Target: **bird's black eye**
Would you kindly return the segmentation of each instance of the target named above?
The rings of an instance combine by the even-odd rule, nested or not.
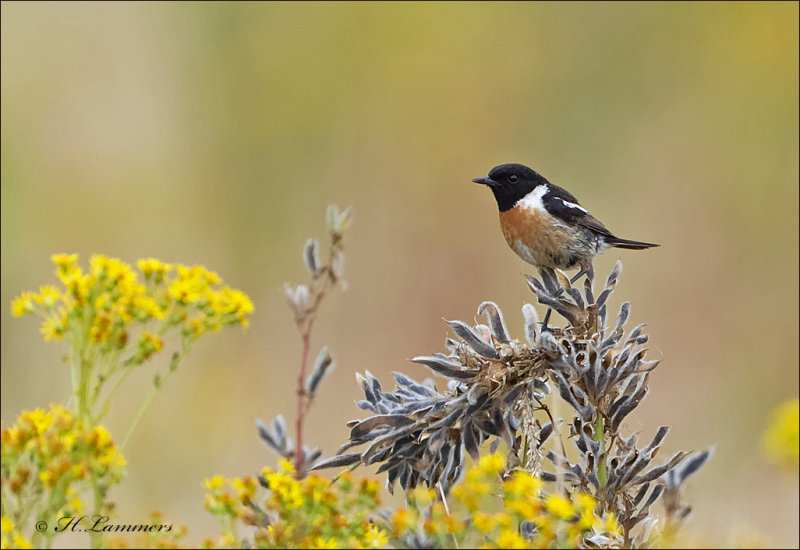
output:
[[[519,176],[511,174],[508,179],[511,183],[515,183],[518,181],[518,177]]]

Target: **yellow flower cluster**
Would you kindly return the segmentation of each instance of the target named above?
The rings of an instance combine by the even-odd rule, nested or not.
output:
[[[12,427],[2,430],[1,438],[2,444],[2,478],[4,513],[8,513],[12,502],[19,503],[27,509],[33,508],[33,503],[26,500],[33,495],[44,500],[47,511],[55,517],[70,514],[82,514],[84,507],[79,495],[81,490],[89,487],[91,478],[94,482],[109,486],[120,481],[124,475],[125,460],[105,428],[100,426],[87,430],[82,427],[75,416],[60,405],[51,405],[49,410],[23,411]]]
[[[205,497],[204,508],[216,516],[228,516],[232,518],[244,519],[247,514],[245,505],[249,504],[255,494],[257,483],[252,477],[228,479],[218,475],[203,481],[208,492]],[[227,491],[226,486],[233,488],[233,492]]]
[[[462,533],[467,523],[448,513],[444,503],[436,498],[436,492],[431,489],[418,487],[409,491],[406,495],[409,507],[396,509],[390,519],[392,539],[401,539],[406,535],[421,532],[441,542],[445,542],[450,538],[458,534]]]
[[[223,285],[219,275],[199,265],[166,264],[154,258],[141,259],[137,263],[143,277],[143,283],[133,267],[118,259],[95,254],[89,260],[89,272],[85,274],[78,264],[78,254],[54,254],[51,259],[56,266],[56,274],[62,285],[61,289],[48,285],[40,287],[38,292],[23,292],[11,304],[12,316],[35,314],[43,318],[41,332],[46,341],[59,340],[70,334],[71,344],[78,347],[83,342],[97,348],[100,353],[119,353],[126,350],[129,342],[136,341],[125,365],[139,365],[164,348],[163,335],[175,326],[179,327],[184,338],[196,339],[207,332],[238,324],[244,329],[249,326],[248,316],[254,311],[253,304],[244,292]],[[154,331],[142,330],[134,340],[130,334],[135,325],[144,325],[152,321],[156,323]]]
[[[238,324],[245,328],[249,326],[248,315],[255,311],[252,303],[244,292],[223,285],[219,275],[199,265],[165,264],[154,258],[140,259],[137,264],[144,278],[141,283],[137,273],[130,265],[118,259],[95,254],[91,257],[89,273],[84,273],[75,254],[56,254],[51,257],[63,289],[50,285],[40,287],[39,292],[24,292],[12,302],[11,315],[36,314],[44,318],[41,331],[46,341],[62,339],[70,330],[81,337],[87,325],[90,342],[101,347],[101,351],[119,350],[125,348],[133,323],[144,324],[150,321],[162,321],[161,333],[172,326],[181,325],[183,333],[196,338],[208,331],[217,331],[226,326]],[[145,333],[137,339],[139,348],[132,362],[138,364],[163,348],[160,334]]]
[[[134,549],[149,548],[169,549],[186,548],[181,545],[188,532],[186,526],[180,525],[174,525],[164,520],[163,515],[159,512],[155,511],[150,514],[149,524],[155,528],[151,531],[139,531],[136,536],[118,537],[109,539],[106,544],[105,548],[112,549],[125,549],[130,548]]]
[[[16,528],[13,521],[3,515],[0,521],[0,548],[4,549],[9,548],[29,549],[33,547],[30,541],[25,538]]]
[[[763,438],[763,446],[765,454],[770,460],[796,472],[800,459],[800,400],[796,398],[783,403],[772,412],[770,422]]]
[[[434,501],[434,493],[426,489],[415,489],[408,494],[409,507],[396,510],[391,519],[393,539],[401,539],[406,535],[423,531],[436,546],[452,545],[453,540],[486,548],[573,548],[584,547],[587,536],[599,533],[613,540],[621,539],[621,528],[612,514],[596,515],[596,500],[590,495],[574,494],[569,497],[555,494],[547,495],[543,493],[541,480],[527,472],[517,471],[503,482],[501,476],[505,469],[505,461],[500,454],[485,455],[466,473],[464,481],[454,486],[451,491],[452,498],[450,504],[455,509],[452,514],[447,514],[441,501]],[[466,520],[458,520],[456,512],[459,507],[467,511]],[[496,495],[502,496],[504,505],[502,509]],[[529,529],[520,529],[524,522],[528,523]],[[522,532],[529,532],[531,536],[524,537]],[[492,508],[499,510],[491,513]],[[419,523],[422,518],[422,530]]]
[[[52,406],[50,411],[23,412],[16,425],[2,432],[4,514],[7,500],[25,505],[26,513],[48,518],[83,511],[78,490],[91,485],[95,499],[95,510],[107,505],[105,496],[110,486],[120,480],[125,461],[106,430],[98,423],[109,411],[112,398],[124,377],[121,371],[142,363],[165,349],[165,340],[172,334],[180,338],[179,352],[172,355],[167,375],[172,373],[197,339],[205,333],[233,325],[248,326],[253,304],[243,292],[224,285],[217,274],[199,265],[165,264],[154,258],[138,260],[138,270],[118,259],[93,254],[85,271],[79,264],[77,254],[56,254],[51,257],[60,286],[42,285],[37,292],[24,292],[11,303],[12,316],[37,315],[43,319],[41,330],[45,340],[67,340],[70,350],[67,359],[71,376],[74,415],[62,407]],[[31,534],[34,545],[40,538],[51,539],[54,531]],[[103,392],[103,386],[116,376],[117,383],[110,392]],[[154,377],[156,389],[165,377],[159,374]],[[7,491],[17,498],[6,500]],[[105,403],[98,403],[99,396],[105,396]]]
[[[349,473],[343,474],[336,484],[320,476],[312,475],[300,480],[295,479],[293,464],[283,458],[278,469],[264,468],[259,482],[269,490],[266,499],[256,502],[255,494],[258,483],[249,478],[228,480],[219,475],[204,481],[208,490],[204,507],[220,519],[223,527],[222,537],[216,541],[206,541],[205,547],[241,547],[232,524],[235,520],[258,528],[254,540],[256,546],[262,548],[381,548],[388,544],[388,534],[384,529],[368,520],[368,516],[377,509],[379,502],[377,481],[365,479],[356,482]]]

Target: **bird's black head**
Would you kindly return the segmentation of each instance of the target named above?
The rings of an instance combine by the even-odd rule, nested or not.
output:
[[[537,172],[526,166],[519,164],[503,164],[493,168],[489,173],[488,177],[476,178],[474,182],[489,186],[495,196],[500,212],[511,209],[518,201],[539,185],[549,183],[546,179]]]

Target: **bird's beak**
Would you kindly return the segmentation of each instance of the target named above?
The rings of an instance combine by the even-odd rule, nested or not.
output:
[[[472,180],[473,182],[489,186],[493,186],[497,183],[495,181],[488,177],[482,177],[480,178],[476,178]]]

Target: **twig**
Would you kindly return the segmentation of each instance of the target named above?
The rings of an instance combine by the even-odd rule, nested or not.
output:
[[[297,480],[301,479],[305,476],[303,450],[302,444],[303,438],[303,426],[306,409],[304,406],[306,401],[306,393],[304,388],[307,366],[310,338],[310,334],[306,332],[302,334],[302,355],[297,384],[297,405],[296,428],[295,468],[295,476]]]

